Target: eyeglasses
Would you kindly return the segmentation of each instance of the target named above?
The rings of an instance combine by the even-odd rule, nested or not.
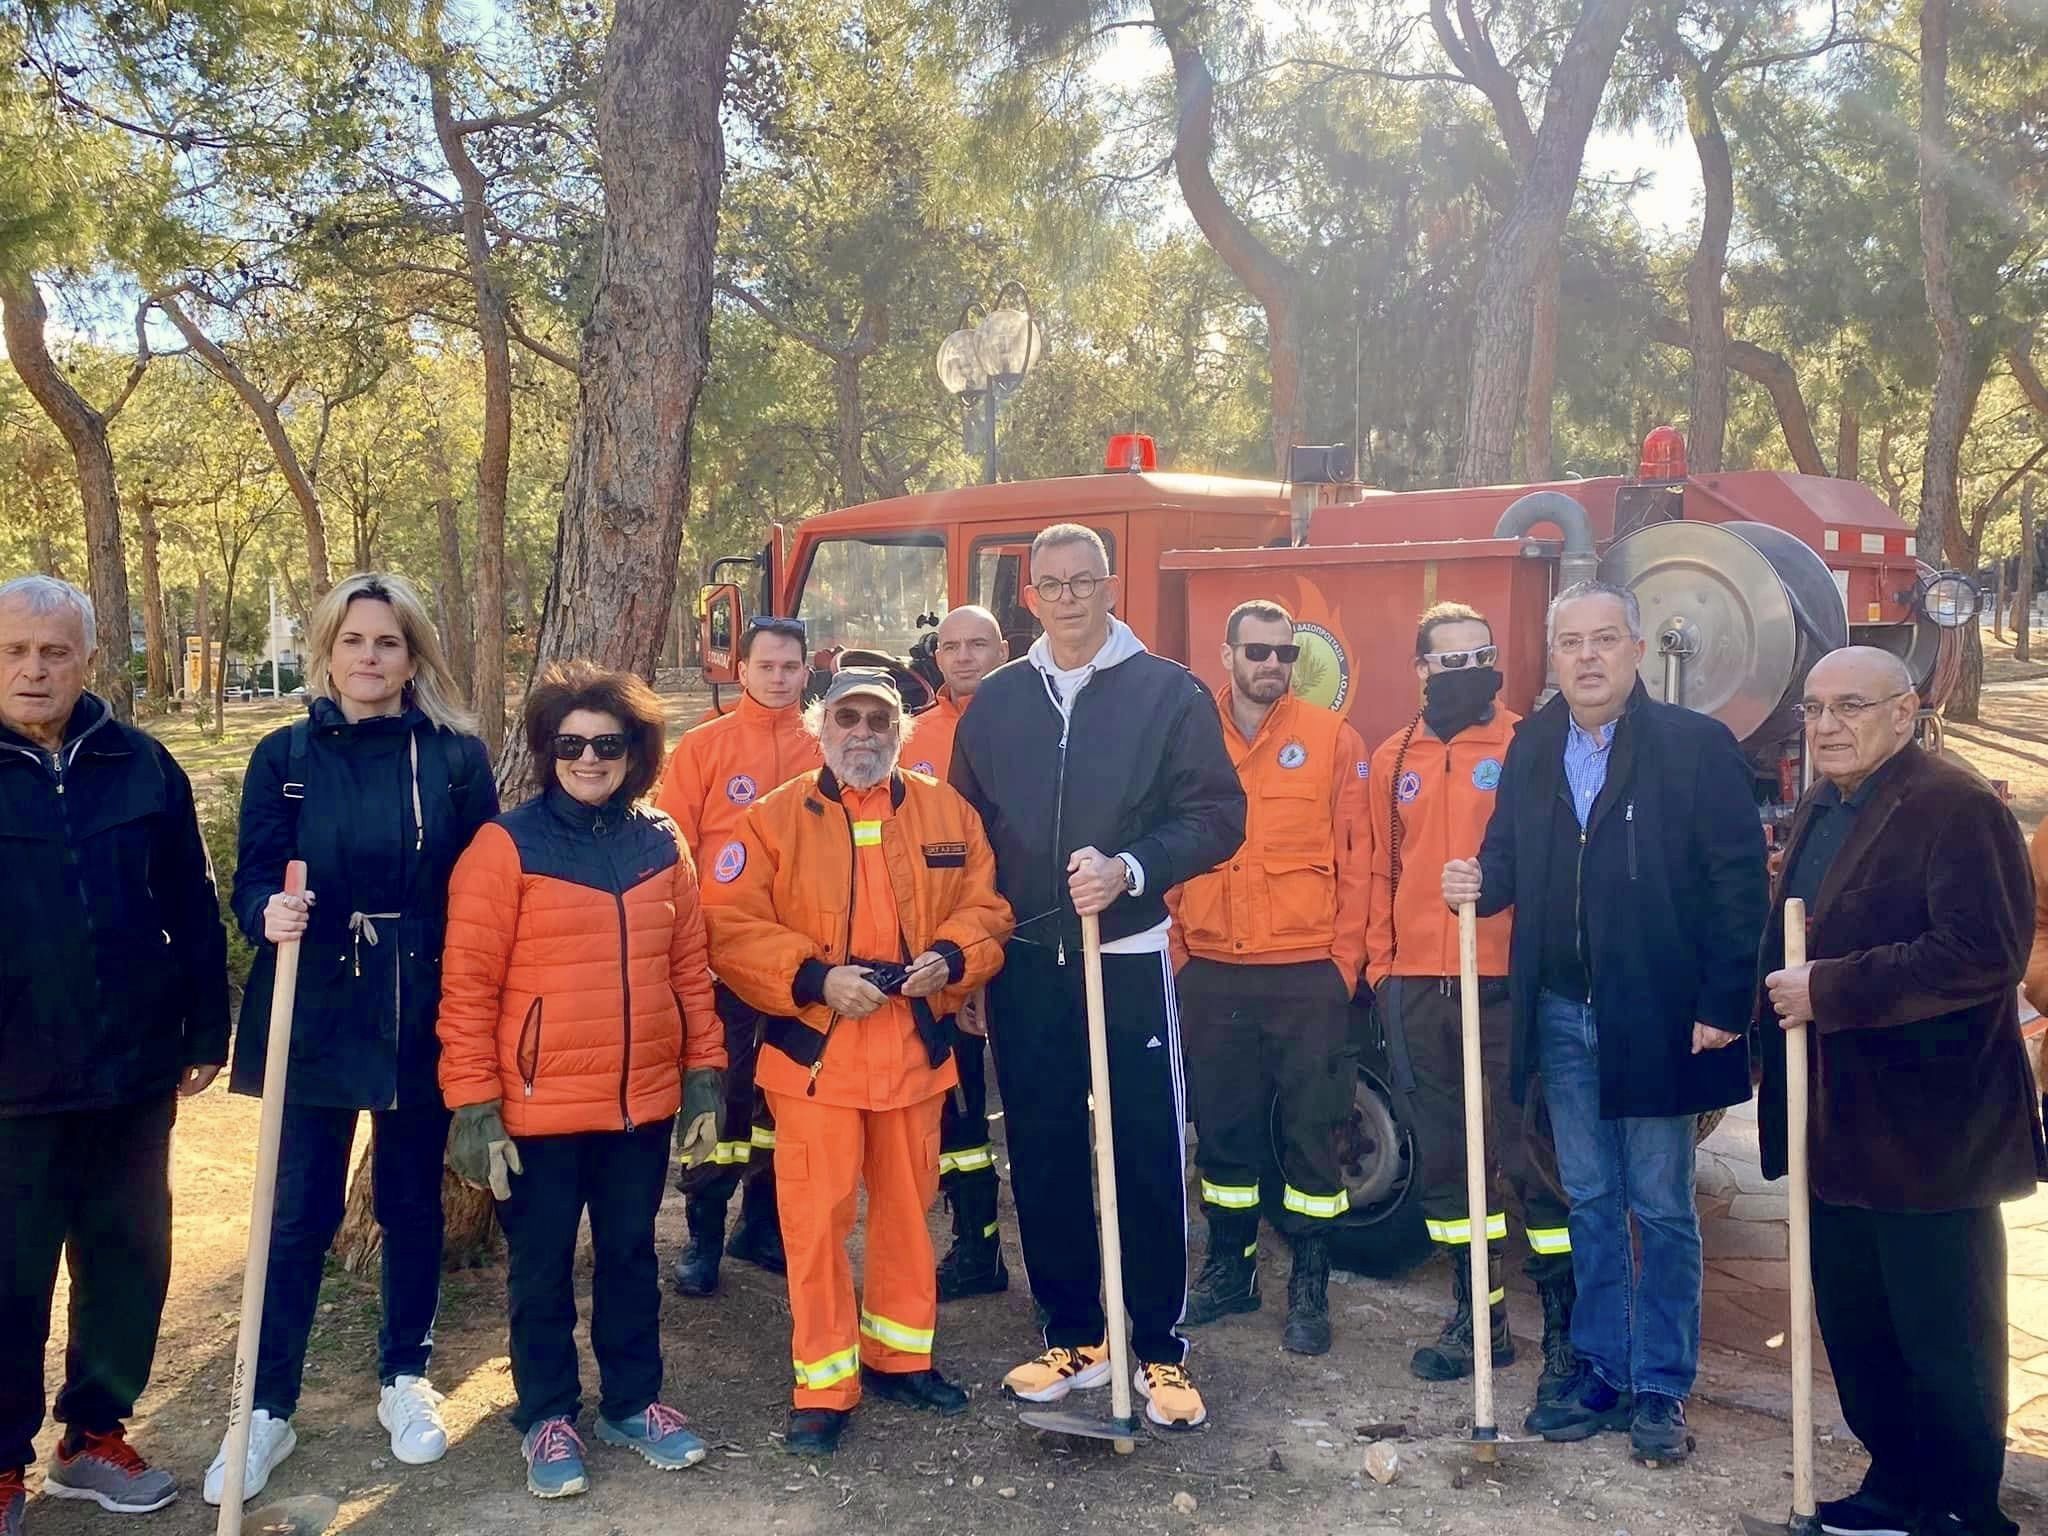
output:
[[[1042,601],[1049,603],[1060,600],[1063,594],[1069,593],[1076,601],[1085,601],[1092,597],[1098,586],[1111,578],[1085,573],[1064,580],[1048,576],[1037,579],[1032,587]]]
[[[628,736],[618,733],[606,733],[593,737],[564,733],[555,736],[552,741],[552,751],[556,761],[571,762],[581,759],[586,747],[594,750],[597,758],[604,761],[617,761],[627,754],[630,744]]]
[[[833,711],[833,721],[840,729],[850,731],[859,729],[864,721],[871,734],[884,734],[894,730],[898,718],[894,711],[884,708],[863,711],[851,706],[840,706]]]
[[[1442,671],[1462,670],[1468,666],[1483,668],[1492,666],[1498,656],[1498,648],[1494,645],[1486,645],[1471,650],[1425,653],[1423,659],[1435,662]]]
[[[1567,656],[1576,655],[1585,650],[1603,653],[1611,652],[1622,646],[1627,637],[1621,630],[1601,630],[1591,635],[1568,634],[1556,637],[1552,642],[1553,649]]]
[[[1801,721],[1809,724],[1814,723],[1830,712],[1844,725],[1853,726],[1868,712],[1882,705],[1908,695],[1912,690],[1904,690],[1873,700],[1865,700],[1853,698],[1836,701],[1804,700],[1794,708]]]
[[[1298,661],[1303,648],[1297,644],[1275,644],[1260,642],[1236,643],[1235,648],[1241,651],[1247,659],[1255,663],[1262,663],[1275,657],[1283,664],[1291,665]]]

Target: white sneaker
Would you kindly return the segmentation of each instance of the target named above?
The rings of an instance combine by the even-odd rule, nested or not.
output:
[[[298,1443],[290,1419],[275,1419],[265,1410],[257,1409],[252,1413],[243,1494],[245,1501],[263,1490],[272,1471],[292,1453]],[[224,1492],[227,1445],[226,1438],[205,1474],[201,1495],[208,1505],[219,1506]]]
[[[381,1389],[378,1420],[390,1433],[391,1451],[397,1460],[410,1466],[434,1463],[445,1455],[449,1439],[439,1411],[443,1397],[425,1377],[403,1375]]]

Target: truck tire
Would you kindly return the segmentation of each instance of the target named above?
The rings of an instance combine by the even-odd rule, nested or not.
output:
[[[1338,1131],[1339,1155],[1351,1209],[1328,1225],[1326,1236],[1333,1266],[1372,1278],[1392,1278],[1404,1273],[1429,1257],[1430,1245],[1421,1213],[1413,1131],[1403,1122],[1387,1084],[1363,1064],[1357,1070],[1351,1111]],[[1261,1179],[1265,1217],[1276,1226],[1281,1215],[1281,1184],[1275,1157],[1275,1176]],[[1276,1146],[1279,1105],[1276,1097],[1272,1108]]]

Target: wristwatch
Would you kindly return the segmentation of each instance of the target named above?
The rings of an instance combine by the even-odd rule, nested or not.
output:
[[[1134,896],[1141,893],[1143,885],[1142,869],[1137,860],[1129,853],[1120,853],[1116,856],[1124,868],[1124,877],[1123,888],[1124,894]]]

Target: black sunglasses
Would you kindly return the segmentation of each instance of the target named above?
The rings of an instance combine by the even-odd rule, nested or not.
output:
[[[748,622],[747,628],[749,632],[762,632],[791,636],[800,640],[807,639],[807,629],[804,621],[793,617],[766,615],[754,615]]]
[[[1245,642],[1236,646],[1247,658],[1255,663],[1261,663],[1275,657],[1284,664],[1291,665],[1298,661],[1303,648],[1297,644],[1275,644],[1260,642]]]
[[[572,762],[581,758],[586,748],[593,749],[598,759],[605,761],[617,761],[627,754],[630,744],[628,737],[620,733],[606,733],[593,737],[564,733],[552,737],[552,753],[559,762]]]
[[[1482,668],[1491,666],[1497,658],[1498,651],[1495,645],[1487,645],[1468,651],[1435,652],[1425,653],[1425,659],[1434,659],[1442,670],[1460,670],[1469,665]]]

